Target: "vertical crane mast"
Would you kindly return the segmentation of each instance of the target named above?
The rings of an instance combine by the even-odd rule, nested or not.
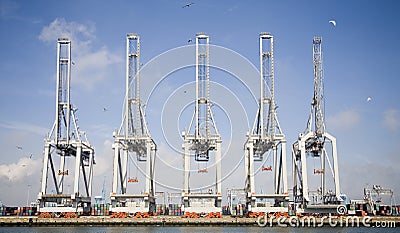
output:
[[[260,100],[257,115],[251,132],[247,134],[247,140],[245,144],[245,156],[247,203],[249,211],[256,212],[275,212],[286,211],[282,206],[288,201],[286,159],[286,139],[280,127],[276,112],[274,81],[274,69],[273,36],[268,33],[260,33],[259,42],[260,70]],[[264,155],[270,156],[272,152],[273,165],[269,167],[262,167],[261,171],[273,171],[273,194],[257,194],[255,188],[255,180],[254,161],[264,161]],[[274,203],[263,203],[259,204],[263,199],[273,199]]]
[[[311,126],[312,117],[316,118],[315,119],[315,131],[318,136],[322,135],[325,131],[324,112],[324,103],[323,82],[323,78],[322,55],[322,48],[321,44],[322,40],[321,37],[315,37],[313,41],[313,53],[314,75],[314,95],[312,103],[312,111],[314,111],[314,114],[311,114],[309,122],[308,131],[312,131]]]
[[[111,200],[111,211],[132,213],[143,212],[155,212],[154,168],[156,152],[156,145],[151,136],[148,130],[143,111],[140,98],[140,37],[136,34],[128,34],[126,40],[126,89],[124,117],[118,132],[114,132],[114,141],[113,145],[114,153],[114,159],[113,174]],[[134,154],[137,161],[135,169],[139,170],[139,162],[145,162],[146,167],[144,176],[145,182],[145,189],[143,193],[139,194],[129,194],[128,189],[128,184],[140,182],[137,178],[128,177],[130,161],[134,160]]]
[[[70,137],[70,126],[71,120],[70,114],[71,110],[70,103],[70,84],[71,62],[71,43],[67,40],[62,39],[58,41],[57,54],[57,84],[56,107],[56,128],[55,126],[56,133],[55,142],[58,144],[59,141],[64,141],[68,144]]]
[[[70,100],[71,59],[71,41],[66,38],[59,38],[57,45],[57,63],[56,104],[56,119],[50,132],[45,142],[42,177],[42,185],[41,190],[38,196],[40,212],[83,212],[89,210],[84,207],[90,207],[92,191],[93,165],[94,163],[94,150],[85,136],[82,139],[82,133],[78,131],[77,120],[75,116],[76,109],[71,105]],[[65,176],[70,174],[69,170],[66,170],[68,159],[75,156],[75,166],[73,184],[73,193],[66,193],[64,190]],[[49,194],[48,191],[50,185],[48,179],[49,169],[56,194]],[[59,170],[55,169],[54,161],[59,158]],[[80,181],[84,186],[84,191],[80,191]]]
[[[195,110],[187,132],[181,133],[184,140],[183,148],[184,150],[184,181],[182,193],[182,202],[185,211],[190,212],[206,213],[222,211],[221,204],[222,199],[221,192],[221,139],[216,126],[211,109],[209,94],[210,93],[209,80],[209,37],[203,33],[196,34],[196,91]],[[216,176],[215,183],[215,191],[206,193],[195,193],[190,190],[190,165],[191,151],[194,151],[194,158],[196,162],[206,162],[209,160],[211,151],[215,151]],[[194,122],[194,131],[193,129]]]
[[[210,114],[209,107],[210,109],[209,92],[209,37],[204,35],[198,35],[196,38],[196,107],[195,105],[196,113],[196,119],[195,136],[198,138],[204,137],[207,138],[210,133]]]
[[[336,212],[336,208],[340,204],[342,200],[340,192],[338,164],[336,142],[336,138],[326,132],[324,117],[324,104],[322,54],[322,37],[314,37],[313,42],[314,89],[314,93],[311,105],[310,115],[308,121],[306,131],[300,134],[298,139],[293,145],[293,168],[294,186],[293,191],[294,199],[298,206],[306,212],[315,212],[315,210],[325,212]],[[320,160],[318,167],[313,169],[313,174],[321,176],[319,184],[315,187],[311,187],[307,166],[307,159]],[[333,177],[328,183],[333,187],[328,187],[326,179]]]
[[[262,140],[271,139],[275,138],[275,133],[277,129],[275,127],[275,117],[276,109],[275,111],[274,84],[274,67],[273,44],[273,37],[266,33],[262,33],[259,39],[260,53],[260,76],[261,74],[260,83],[261,92],[260,109],[260,119],[259,126],[261,131],[260,135]],[[268,88],[268,83],[271,85]],[[267,92],[270,90],[270,93]]]
[[[127,96],[125,104],[125,116],[127,117],[127,121],[125,123],[125,132],[127,137],[132,136],[139,136],[147,134],[147,129],[145,130],[146,125],[142,123],[140,96],[140,78],[139,74],[140,70],[140,37],[136,35],[128,35],[126,43],[127,52],[126,67],[127,71],[126,72],[127,76],[126,81],[126,94]]]

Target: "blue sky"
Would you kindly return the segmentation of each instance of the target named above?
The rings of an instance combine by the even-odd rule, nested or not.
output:
[[[353,198],[361,198],[363,186],[375,184],[394,189],[398,201],[400,190],[399,147],[400,135],[400,91],[400,81],[398,71],[400,46],[397,42],[400,35],[398,10],[400,6],[397,1],[311,1],[195,1],[190,7],[182,8],[186,1],[126,1],[120,0],[109,2],[72,0],[67,2],[0,0],[0,111],[0,188],[0,201],[6,204],[26,204],[28,184],[31,201],[39,193],[43,140],[53,124],[55,106],[56,42],[58,37],[68,35],[72,42],[72,59],[76,64],[72,69],[72,103],[78,107],[78,123],[96,149],[95,194],[100,194],[103,180],[107,182],[107,193],[110,189],[112,149],[112,132],[120,125],[125,86],[125,35],[133,31],[141,36],[141,61],[152,71],[161,68],[148,63],[169,50],[188,45],[187,40],[194,39],[196,32],[206,32],[210,37],[210,43],[229,49],[239,54],[258,69],[258,34],[264,31],[272,32],[275,39],[275,71],[278,118],[290,146],[306,126],[313,91],[312,40],[314,36],[322,36],[323,45],[327,130],[337,138],[342,192]],[[223,137],[228,138],[224,142],[236,145],[229,154],[235,162],[222,162],[226,174],[233,169],[233,174],[224,181],[223,188],[242,186],[236,179],[244,180],[244,165],[240,161],[246,128],[253,123],[256,107],[249,94],[225,73],[214,68],[209,77],[229,92],[218,92],[218,84],[212,85],[212,94],[222,107],[214,110]],[[157,102],[177,90],[190,92],[190,82],[194,81],[194,67],[187,67],[177,71],[165,78],[147,105],[149,128],[160,149],[160,157],[174,162],[174,166],[181,166],[181,157],[168,146],[160,131],[160,115],[166,114],[163,122],[176,122],[176,115],[157,112],[162,103]],[[184,116],[177,128],[166,128],[174,135],[171,141],[174,147],[180,148],[179,133],[189,123]],[[236,95],[246,112],[243,119],[233,118],[236,112],[242,113],[241,106],[227,107],[232,96],[229,91]],[[180,187],[181,172],[176,170],[177,182],[165,185]],[[160,177],[170,172],[166,166],[157,171]],[[238,122],[231,131],[227,115]],[[245,82],[257,82],[258,78],[250,73]],[[171,63],[187,58],[171,55]],[[328,21],[333,19],[337,21],[336,28]],[[189,107],[182,115],[189,116],[191,111]],[[142,85],[147,92],[154,87]],[[231,57],[227,56],[225,62],[229,65]],[[291,157],[288,145],[288,162]],[[172,110],[178,105],[170,104]],[[189,45],[186,51],[193,51]],[[289,175],[289,185],[293,181]],[[105,106],[109,111],[103,112]]]

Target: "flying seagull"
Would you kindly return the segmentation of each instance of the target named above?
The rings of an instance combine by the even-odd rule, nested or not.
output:
[[[29,159],[31,159],[33,155],[34,154],[30,154]]]
[[[192,38],[191,40],[190,38],[187,42],[189,43],[193,42]]]
[[[330,23],[334,26],[336,26],[336,21],[334,20],[330,20],[329,23]]]
[[[20,150],[24,149],[21,147],[23,146],[18,146],[17,144],[16,148]]]
[[[189,7],[195,3],[192,2],[190,3],[189,3],[181,7],[184,8]]]
[[[108,109],[104,107],[103,108],[103,112],[109,111],[108,110]]]
[[[369,102],[373,100],[371,99],[373,98],[369,97],[367,98],[367,102]]]

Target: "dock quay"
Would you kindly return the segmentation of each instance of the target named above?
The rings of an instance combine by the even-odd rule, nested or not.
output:
[[[294,216],[284,219],[269,219],[243,218],[237,218],[229,216],[224,216],[221,218],[184,218],[176,216],[157,216],[149,218],[111,218],[108,216],[82,216],[78,218],[39,218],[35,216],[12,216],[8,217],[0,217],[0,227],[9,226],[21,227],[34,226],[245,226],[259,226],[268,227],[272,226],[277,227],[281,226],[285,227],[316,227],[321,226],[344,227],[354,227],[358,226],[363,227],[375,227],[382,226],[394,228],[400,226],[400,216],[369,216],[365,219],[359,219],[359,223],[357,226],[357,220],[352,216],[336,216],[331,219],[318,217],[313,218],[307,217],[298,217]]]
[[[108,216],[82,216],[78,218],[39,218],[35,216],[30,216],[26,217],[20,216],[14,216],[10,217],[0,217],[0,226],[97,226],[169,226],[198,226],[225,225],[244,226],[257,225],[257,219],[245,218],[234,218],[229,216],[217,219],[205,218],[183,218],[179,216],[157,216],[149,218],[111,218]]]

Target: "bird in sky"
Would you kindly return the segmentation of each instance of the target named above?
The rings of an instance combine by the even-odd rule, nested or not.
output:
[[[334,26],[336,26],[336,21],[334,20],[330,20],[329,23],[330,23]]]
[[[192,38],[191,40],[190,38],[187,42],[189,43],[193,42]]]
[[[104,107],[103,108],[103,112],[109,111],[108,110],[108,109]]]
[[[373,100],[371,99],[373,98],[369,97],[367,98],[367,102],[369,102]]]
[[[20,150],[24,149],[21,147],[23,146],[18,146],[17,144],[16,148]]]
[[[30,154],[29,159],[31,159],[33,155],[34,154]]]
[[[184,8],[189,7],[195,3],[192,2],[190,3],[189,3],[181,7]]]

